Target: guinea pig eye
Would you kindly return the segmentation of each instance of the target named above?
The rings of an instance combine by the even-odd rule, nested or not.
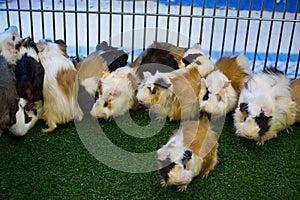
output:
[[[15,40],[15,36],[12,36],[12,40],[14,41]]]
[[[216,95],[217,100],[218,102],[222,101],[222,97],[220,95]]]
[[[156,94],[156,89],[154,88],[151,92],[151,94]]]
[[[106,107],[108,106],[108,102],[106,100],[106,103],[105,101],[103,106]]]

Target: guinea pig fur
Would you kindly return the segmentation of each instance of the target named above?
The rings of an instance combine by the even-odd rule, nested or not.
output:
[[[300,78],[296,79],[291,82],[291,90],[292,100],[296,103],[297,107],[297,111],[296,122],[300,122]]]
[[[91,111],[91,115],[98,118],[104,118],[106,119],[121,116],[130,109],[134,107],[137,103],[136,97],[135,97],[138,85],[138,79],[132,69],[126,66],[117,69],[107,76],[107,77],[100,79],[96,95],[96,101],[93,106]]]
[[[7,62],[5,58],[1,55],[0,56],[0,94],[1,92],[0,99],[0,134],[1,136],[2,130],[7,128],[10,124],[13,124],[13,116],[14,118],[16,111],[17,113],[18,104],[17,102],[18,96],[16,88],[16,79],[13,71],[15,66]]]
[[[185,65],[182,60],[184,55],[185,49],[180,47],[178,47],[169,43],[157,42],[155,41],[133,62],[132,67],[136,72],[141,81],[143,78],[144,72],[149,72],[154,75],[157,71],[162,72],[170,72],[185,67]]]
[[[0,33],[0,55],[3,55],[6,60],[7,61],[11,62],[15,62],[17,58],[17,54],[16,45],[21,40],[19,36],[17,27],[13,26],[9,26],[4,32]]]
[[[234,109],[236,106],[239,94],[242,86],[246,82],[250,75],[250,73],[246,67],[248,67],[248,62],[247,58],[243,55],[232,57],[223,57],[218,60],[216,64],[216,70],[207,75],[207,77],[201,80],[201,88],[200,92],[199,97],[200,110],[208,113],[214,116],[223,116]]]
[[[295,122],[296,116],[296,104],[291,100],[290,84],[290,80],[281,72],[273,68],[266,68],[264,71],[257,74],[250,78],[243,88],[239,98],[238,105],[234,114],[234,123],[236,130],[236,135],[242,137],[249,139],[254,139],[258,145],[263,145],[268,140],[277,137],[277,133],[282,130],[287,129]]]
[[[13,124],[8,127],[9,131],[15,135],[18,136],[23,136],[35,125],[39,118],[39,115],[41,111],[42,107],[42,102],[40,101],[35,102],[32,106],[31,104],[33,104],[29,102],[25,99],[21,98],[18,101],[18,109],[16,113],[15,114]]]
[[[138,89],[137,96],[139,103],[149,108],[149,112],[156,114],[158,120],[160,120],[166,116],[168,116],[170,121],[174,120],[187,119],[192,119],[196,117],[199,113],[198,94],[199,96],[200,84],[201,76],[197,68],[193,67],[194,68],[182,69],[178,70],[168,73],[162,73],[158,72],[153,76],[149,73],[145,73],[146,77],[145,78],[140,85]]]
[[[38,55],[41,62],[44,68],[45,72],[44,80],[43,85],[43,95],[44,101],[42,117],[46,122],[49,127],[41,130],[45,133],[52,132],[57,126],[57,124],[61,124],[66,123],[74,119],[81,120],[83,116],[83,113],[77,101],[78,89],[79,86],[77,76],[77,72],[73,64],[65,55],[64,50],[65,46],[60,46],[61,44],[48,41],[44,40],[40,40],[37,46],[39,51]]]
[[[19,97],[24,98],[32,102],[43,100],[43,93],[42,91],[43,87],[44,73],[44,69],[40,62],[39,62],[37,46],[31,38],[24,38],[20,43],[15,46],[18,51],[18,59],[16,63],[15,73],[17,81],[16,85]]]
[[[218,142],[214,131],[210,129],[209,121],[207,117],[203,117],[200,121],[187,121],[183,123],[179,130],[175,131],[173,135],[165,145],[157,151],[159,168],[159,172],[162,178],[160,183],[164,187],[170,185],[178,185],[178,191],[184,191],[187,189],[187,185],[192,181],[192,179],[200,174],[202,177],[206,178],[211,170],[213,170],[217,162]]]

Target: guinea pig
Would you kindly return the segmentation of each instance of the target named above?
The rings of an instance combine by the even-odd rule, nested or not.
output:
[[[77,71],[74,66],[72,62],[65,56],[65,44],[52,42],[44,40],[40,40],[37,46],[38,50],[38,54],[40,61],[44,68],[45,72],[43,86],[43,98],[44,102],[43,107],[43,111],[41,115],[46,122],[48,127],[41,130],[45,133],[52,132],[57,126],[57,124],[63,124],[75,119],[77,120],[81,120],[83,116],[83,113],[78,103],[77,96],[78,98],[78,91],[79,85],[77,77]]]
[[[300,78],[296,79],[291,82],[291,94],[292,100],[296,103],[297,107],[297,111],[296,122],[300,122]]]
[[[235,109],[241,88],[248,79],[251,73],[248,70],[248,62],[247,58],[243,55],[232,57],[221,57],[216,63],[216,70],[207,75],[206,77],[201,80],[201,89],[199,94],[199,98],[200,110],[208,113],[217,118],[225,115],[229,112]]]
[[[107,77],[100,79],[96,95],[96,101],[93,106],[91,111],[91,115],[98,118],[103,118],[107,119],[120,116],[122,115],[130,109],[134,108],[134,106],[138,104],[135,96],[138,85],[138,79],[132,69],[126,66],[117,69],[107,76]]]
[[[145,72],[145,78],[139,86],[137,94],[137,98],[139,103],[149,108],[149,112],[155,114],[157,119],[160,120],[167,116],[168,116],[170,121],[174,120],[187,119],[191,119],[196,118],[199,111],[198,97],[200,89],[200,84],[201,76],[196,66],[189,68],[177,70],[169,73],[164,73],[158,72],[154,75]]]
[[[4,56],[5,60],[11,62],[15,62],[17,58],[17,54],[16,45],[21,40],[18,33],[18,28],[15,26],[11,26],[7,28],[4,32],[0,33],[0,55]]]
[[[13,117],[14,117],[18,107],[17,99],[19,98],[17,93],[16,86],[16,80],[15,75],[13,71],[15,66],[11,63],[7,62],[4,56],[0,55],[0,94],[1,92],[0,98],[0,102],[1,106],[0,107],[0,135],[2,134],[3,130],[7,128],[10,124],[13,124]]]
[[[42,102],[40,101],[33,103],[28,102],[26,99],[20,98],[18,101],[18,107],[17,111],[14,116],[13,123],[9,125],[8,130],[12,133],[17,136],[23,136],[28,133],[29,130],[35,125],[39,118],[39,115],[41,111],[42,107]]]
[[[185,65],[182,60],[185,52],[185,48],[178,47],[172,44],[168,43],[154,41],[141,55],[139,55],[137,59],[133,62],[132,67],[136,72],[141,81],[144,77],[144,72],[150,72],[153,76],[157,71],[163,73],[164,73],[173,71],[185,67]]]
[[[16,76],[17,83],[16,84],[18,94],[20,98],[24,98],[32,102],[43,100],[43,92],[42,94],[44,75],[44,69],[39,61],[38,54],[38,50],[35,42],[30,38],[24,38],[20,43],[15,46],[18,52],[18,58],[16,63],[16,67],[14,71]]]
[[[157,151],[158,158],[159,172],[161,178],[161,184],[164,188],[169,185],[178,185],[178,191],[184,191],[187,189],[187,185],[192,181],[192,179],[200,174],[204,178],[208,177],[209,172],[215,168],[217,161],[218,141],[215,132],[211,130],[208,117],[204,117],[197,121],[187,121],[183,123],[179,130],[175,131],[174,133],[165,145]]]
[[[234,116],[234,125],[236,129],[236,134],[237,136],[255,140],[257,145],[263,145],[268,140],[277,137],[277,133],[282,130],[287,129],[295,122],[296,116],[296,104],[292,101],[290,89],[290,80],[281,72],[273,68],[266,68],[265,70],[251,77],[245,85],[241,92],[238,103],[238,106],[235,111]]]

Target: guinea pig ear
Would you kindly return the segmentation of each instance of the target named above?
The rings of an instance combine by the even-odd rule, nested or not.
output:
[[[147,71],[145,72],[143,72],[144,79],[147,79],[153,75],[149,72]]]
[[[223,86],[223,88],[227,88],[231,83],[231,80],[229,80],[225,82]]]
[[[206,79],[205,78],[201,78],[201,86],[204,86],[206,89],[207,87]]]
[[[134,90],[137,90],[138,86],[138,82],[136,78],[133,74],[129,73],[128,75],[127,73],[127,77],[129,81],[130,81],[132,86]]]
[[[272,108],[264,107],[263,106],[262,110],[265,116],[267,117],[271,117],[272,113]]]
[[[170,87],[172,85],[170,83],[166,83],[162,78],[158,78],[154,83],[154,85],[164,88],[166,88],[166,89]]]
[[[111,92],[108,94],[114,97],[119,97],[121,95],[121,91],[115,90]]]

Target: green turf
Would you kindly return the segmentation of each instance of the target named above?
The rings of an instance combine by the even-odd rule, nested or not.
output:
[[[4,133],[0,138],[0,199],[300,199],[300,125],[294,125],[293,130],[288,133],[284,131],[280,133],[278,138],[268,141],[262,146],[256,146],[254,141],[235,137],[233,124],[231,116],[227,118],[223,131],[219,139],[218,163],[214,171],[210,173],[206,180],[198,177],[193,180],[184,193],[177,192],[176,187],[161,188],[160,179],[156,171],[145,173],[132,173],[115,170],[103,164],[93,157],[86,149],[76,131],[76,127],[71,123],[59,126],[56,131],[50,134],[40,134],[40,130],[45,124],[40,121],[25,137],[19,138]],[[157,150],[160,146],[166,142],[172,131],[178,127],[180,123],[172,122],[167,122],[161,132],[150,138],[136,138],[128,135],[118,128],[114,121],[99,120],[101,126],[109,139],[120,148],[133,152],[148,152]],[[131,112],[132,119],[141,126],[145,126],[150,122],[147,113],[143,110]]]

